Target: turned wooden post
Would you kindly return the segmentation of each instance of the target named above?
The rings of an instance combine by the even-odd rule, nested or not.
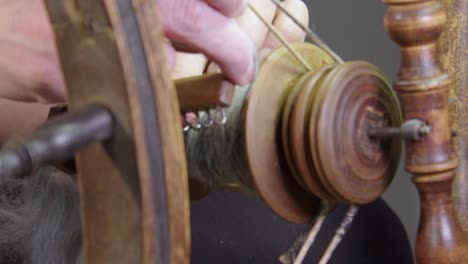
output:
[[[406,169],[413,174],[413,181],[418,189],[421,203],[421,217],[416,242],[416,259],[418,263],[465,263],[468,259],[468,246],[456,217],[452,200],[452,182],[459,162],[453,146],[452,135],[449,124],[448,107],[448,91],[451,83],[450,79],[442,67],[438,58],[437,49],[437,41],[443,30],[446,19],[446,15],[438,1],[418,0],[383,0],[390,5],[385,18],[385,26],[390,35],[401,47],[401,66],[398,80],[395,84],[395,88],[399,95],[405,120],[418,119],[426,122],[431,128],[431,133],[421,141],[406,141]]]

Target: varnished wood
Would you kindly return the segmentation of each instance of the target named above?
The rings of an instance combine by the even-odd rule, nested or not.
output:
[[[398,166],[400,149],[400,140],[377,141],[368,137],[367,130],[372,124],[398,126],[401,121],[400,111],[396,96],[388,82],[374,66],[363,62],[349,62],[342,64],[337,64],[322,50],[310,44],[293,44],[294,49],[310,64],[313,70],[305,72],[284,47],[277,49],[262,62],[257,78],[248,95],[244,111],[244,126],[245,148],[251,176],[258,193],[275,212],[287,220],[297,223],[305,223],[318,213],[317,201],[328,204],[344,203],[363,204],[371,202],[379,197],[389,185]],[[382,113],[376,117],[368,111]]]
[[[295,88],[299,90],[297,97],[292,94],[288,97],[288,102],[293,106],[289,110],[286,106],[283,114],[282,125],[286,127],[282,130],[284,141],[289,145],[283,147],[286,157],[291,156],[290,168],[294,173],[297,181],[303,185],[303,188],[310,190],[320,198],[331,201],[333,199],[332,195],[325,191],[323,184],[317,179],[313,167],[312,157],[309,152],[312,143],[315,145],[318,142],[310,142],[306,128],[309,127],[310,116],[311,100],[315,97],[313,93],[317,93],[316,84],[333,66],[332,64],[320,68],[318,71],[310,73],[301,78],[303,82],[298,82]],[[290,116],[289,120],[284,117]]]
[[[181,113],[209,109],[213,109],[217,107],[227,107],[231,104],[234,90],[234,85],[225,80],[223,74],[208,74],[180,79],[174,81]],[[51,112],[58,108],[54,105],[51,109]]]
[[[401,47],[401,66],[398,80],[395,84],[395,88],[399,94],[405,120],[414,119],[419,119],[428,123],[431,127],[431,133],[420,141],[406,141],[406,169],[413,174],[413,180],[419,191],[421,199],[421,216],[416,243],[416,259],[418,263],[465,263],[468,259],[468,246],[456,217],[452,201],[452,190],[451,186],[458,161],[453,145],[448,113],[448,91],[450,80],[442,67],[438,58],[436,43],[443,29],[446,17],[441,5],[435,1],[385,0],[390,6],[385,18],[385,27],[392,37]]]
[[[309,71],[292,84],[282,114],[281,126],[282,156],[295,180],[302,188],[328,204],[340,203],[365,204],[374,201],[386,190],[394,176],[400,159],[401,143],[399,139],[393,138],[382,140],[369,137],[366,132],[370,127],[399,126],[401,122],[400,106],[391,85],[377,68],[365,62],[356,61],[340,64],[328,64],[315,71]]]
[[[255,82],[249,93],[244,111],[244,142],[250,172],[255,186],[259,194],[276,213],[289,221],[297,223],[307,223],[316,216],[320,208],[320,200],[301,189],[288,169],[286,161],[281,152],[281,136],[277,130],[281,125],[281,118],[284,105],[290,88],[290,83],[299,78],[305,73],[303,68],[286,49],[283,47],[272,52],[262,63]],[[293,44],[294,49],[299,52],[313,69],[317,69],[326,64],[334,62],[324,51],[312,45],[305,43]]]
[[[162,37],[157,20],[155,1],[130,0],[70,1],[47,3],[54,23],[72,109],[91,101],[105,105],[116,115],[118,123],[113,140],[105,145],[93,146],[78,154],[84,219],[85,261],[92,263],[185,263],[188,259],[188,231],[187,188],[180,127],[177,116],[178,108],[175,92],[169,81],[161,41]],[[387,0],[391,6],[386,19],[386,26],[394,38],[402,47],[402,67],[396,88],[399,92],[406,119],[417,118],[428,122],[433,132],[421,142],[407,142],[407,169],[414,174],[414,181],[421,194],[422,217],[417,244],[417,258],[420,263],[461,263],[466,259],[467,247],[457,223],[451,201],[451,184],[458,161],[453,148],[448,123],[448,82],[437,59],[435,42],[442,29],[444,15],[434,1],[414,0]],[[268,58],[274,67],[262,69],[249,97],[245,112],[245,143],[251,172],[259,193],[278,214],[294,222],[306,222],[316,215],[320,202],[308,188],[307,181],[288,171],[287,165],[306,164],[294,160],[294,156],[283,156],[279,140],[278,128],[285,119],[289,123],[290,114],[282,112],[292,82],[303,74],[292,58],[282,56]],[[328,97],[327,90],[358,87],[340,84],[344,77],[334,71],[324,82],[328,87],[315,97],[313,118],[298,119],[314,131],[309,139],[313,162],[319,170],[313,177],[328,196],[323,199],[353,202],[368,194],[362,184],[344,186],[349,179],[334,171],[335,162],[324,159],[335,158],[367,140],[372,144],[379,145],[366,138],[362,124],[353,122],[339,128],[329,106],[341,106],[341,96]],[[214,101],[212,106],[229,103],[229,89],[219,83],[223,81],[218,75],[200,98],[194,90],[184,89],[183,101],[191,105],[182,110],[189,111]],[[282,129],[289,133],[281,138],[285,144],[291,143],[289,129]],[[347,130],[351,137],[335,135],[340,128]],[[265,85],[276,70],[282,74],[272,80],[272,85]],[[343,111],[343,120],[353,120],[352,112]],[[303,57],[313,63],[313,52],[304,52]],[[338,145],[329,139],[344,139],[344,144]],[[142,95],[140,85],[152,88]],[[384,187],[379,186],[375,193],[381,193]],[[320,66],[330,61],[319,61]],[[300,51],[302,43],[295,47]],[[267,133],[259,133],[259,127]],[[120,219],[124,211],[125,221]],[[106,175],[98,174],[105,169]],[[333,138],[327,133],[335,133]]]
[[[77,154],[82,212],[84,263],[189,263],[190,245],[188,196],[182,134],[178,114],[178,107],[175,90],[168,78],[169,72],[167,68],[155,1],[107,0],[67,0],[61,1],[45,0],[55,32],[57,44],[65,78],[71,111],[91,102],[99,103],[107,107],[114,115],[116,123],[112,138],[109,142],[88,147]]]
[[[210,109],[218,107],[226,107],[230,105],[233,97],[234,85],[225,80],[223,74],[209,74],[181,79],[175,81],[180,108],[182,112],[186,112]]]
[[[455,142],[456,150],[460,157],[460,165],[456,172],[456,176],[454,182],[454,203],[460,222],[465,233],[465,237],[468,237],[468,121],[468,22],[468,0],[440,0],[444,7],[448,15],[448,21],[442,36],[439,41],[439,56],[443,65],[453,81],[449,91],[451,125],[457,136],[454,138]]]
[[[145,234],[145,256],[144,263],[165,263],[164,260],[158,261],[159,254],[164,254],[163,250],[167,250],[168,258],[166,263],[189,263],[191,246],[189,195],[187,169],[182,129],[179,120],[179,106],[175,89],[170,77],[170,73],[166,59],[166,51],[163,40],[165,37],[162,32],[157,7],[157,1],[149,0],[131,0],[144,46],[144,55],[149,71],[149,75],[153,90],[155,105],[154,109],[147,109],[143,100],[144,93],[140,95],[141,101],[133,102],[142,107],[142,111],[154,111],[157,116],[155,130],[147,127],[145,133],[158,133],[161,141],[156,145],[146,141],[136,142],[137,146],[147,144],[148,153],[140,153],[148,158],[145,165],[149,167],[159,163],[162,167],[156,172],[163,179],[159,183],[154,180],[155,174],[144,174],[141,183],[142,189],[145,190],[143,200],[148,202],[144,219],[144,232],[151,231]],[[158,221],[160,217],[166,217],[168,228],[168,242],[158,239],[158,232],[164,232],[162,224]],[[121,18],[125,22],[127,10],[120,6]],[[159,214],[158,210],[166,206],[168,215]],[[161,160],[158,161],[154,151],[161,151]],[[166,197],[161,197],[160,191],[166,189]],[[141,121],[137,115],[136,120]],[[150,188],[145,187],[151,184]],[[136,60],[140,58],[132,58]]]
[[[332,194],[336,201],[352,204],[366,204],[375,200],[383,194],[390,184],[396,172],[400,160],[401,146],[400,140],[395,138],[384,140],[373,139],[366,134],[369,127],[395,126],[401,125],[401,115],[397,98],[386,78],[376,67],[368,63],[360,61],[350,61],[336,66],[328,72],[316,87],[317,93],[312,103],[311,115],[308,133],[314,165],[317,171],[318,177],[327,191]]]

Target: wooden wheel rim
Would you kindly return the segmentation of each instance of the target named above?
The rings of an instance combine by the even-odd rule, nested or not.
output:
[[[155,1],[119,0],[115,1],[75,0],[58,1],[45,1],[48,12],[55,31],[56,41],[64,75],[71,110],[93,103],[103,105],[113,114],[114,120],[113,136],[107,142],[86,147],[77,153],[77,167],[79,175],[81,217],[83,228],[83,263],[135,264],[140,263],[190,263],[190,232],[188,186],[182,132],[179,121],[180,113],[176,95],[170,80],[163,43],[164,37],[161,30]]]

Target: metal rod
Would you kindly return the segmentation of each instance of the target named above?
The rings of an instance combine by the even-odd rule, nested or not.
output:
[[[408,140],[414,140],[419,141],[431,132],[431,127],[423,121],[415,119],[407,121],[403,123],[401,127],[391,127],[369,128],[367,131],[368,136],[378,139],[382,138],[386,138],[398,136]]]
[[[377,138],[386,138],[398,136],[401,136],[401,128],[399,127],[381,127],[377,128],[374,127],[370,128],[369,128],[367,132],[370,137]]]
[[[275,27],[261,15],[261,14],[250,2],[248,5],[249,7],[254,13],[271,31],[278,39],[290,52],[295,58],[307,71],[311,71],[312,69],[308,63],[295,51],[287,41]]]
[[[333,59],[339,63],[344,63],[343,59],[336,53],[311,29],[307,26],[303,24],[290,12],[285,8],[279,0],[270,0],[285,14],[299,27],[304,31],[309,39],[314,42],[320,47],[326,51]]]
[[[6,143],[0,153],[0,179],[3,180],[10,178],[20,178],[28,175],[38,168],[45,165],[53,165],[71,159],[75,152],[88,145],[106,140],[110,138],[112,133],[113,123],[112,115],[105,107],[98,105],[89,105],[80,110],[60,116],[52,120],[41,127],[31,136],[21,140],[13,140]]]

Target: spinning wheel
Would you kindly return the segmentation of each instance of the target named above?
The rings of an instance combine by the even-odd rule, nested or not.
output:
[[[386,19],[387,30],[402,47],[402,71],[395,87],[399,95],[399,100],[386,79],[378,69],[365,62],[341,62],[321,48],[310,44],[292,44],[293,54],[285,47],[275,50],[262,62],[255,82],[248,92],[242,109],[242,140],[249,172],[249,188],[254,189],[277,214],[292,222],[305,223],[316,217],[321,206],[338,203],[365,204],[377,199],[390,183],[399,161],[401,138],[406,140],[408,170],[413,173],[422,198],[422,217],[417,246],[417,258],[420,263],[461,263],[467,259],[467,245],[456,220],[450,199],[450,185],[458,162],[448,126],[448,79],[437,62],[434,44],[441,32],[445,17],[440,5],[433,1],[388,0],[390,7]],[[199,110],[228,105],[231,101],[234,88],[215,75],[176,82],[178,96],[169,80],[155,2],[150,0],[60,1],[47,0],[46,4],[54,28],[68,91],[70,113],[42,128],[31,140],[7,147],[0,155],[0,173],[17,177],[31,171],[37,166],[64,161],[75,152],[81,192],[84,245],[84,262],[89,263],[188,263],[190,234],[188,212],[188,188],[182,129],[179,120],[179,111]],[[400,109],[400,102],[404,116],[404,124]]]
[[[84,254],[86,263],[187,263],[189,251],[189,237],[188,197],[182,135],[178,120],[178,106],[169,76],[161,41],[162,37],[157,20],[155,1],[91,1],[46,1],[56,35],[58,47],[66,80],[71,110],[82,108],[91,103],[97,103],[109,110],[114,118],[112,137],[103,144],[92,145],[80,151],[77,156],[77,165],[80,176],[82,211],[83,216]]]
[[[373,125],[380,126],[384,124],[397,126],[401,122],[396,98],[387,82],[373,66],[362,62],[354,62],[332,65],[333,60],[322,50],[310,44],[294,44],[294,48],[310,66],[311,70],[304,74],[303,70],[285,48],[280,48],[267,57],[261,66],[255,83],[251,89],[245,108],[245,148],[253,180],[257,190],[271,208],[281,216],[293,222],[304,223],[316,216],[319,207],[316,200],[364,204],[373,201],[383,193],[394,174],[399,157],[399,140],[390,140],[381,145],[367,136],[367,129]],[[340,134],[343,130],[349,132],[346,136],[328,136],[331,134]],[[258,133],[259,126],[268,133]],[[333,168],[326,163],[334,163]],[[339,165],[334,162],[342,159]]]

